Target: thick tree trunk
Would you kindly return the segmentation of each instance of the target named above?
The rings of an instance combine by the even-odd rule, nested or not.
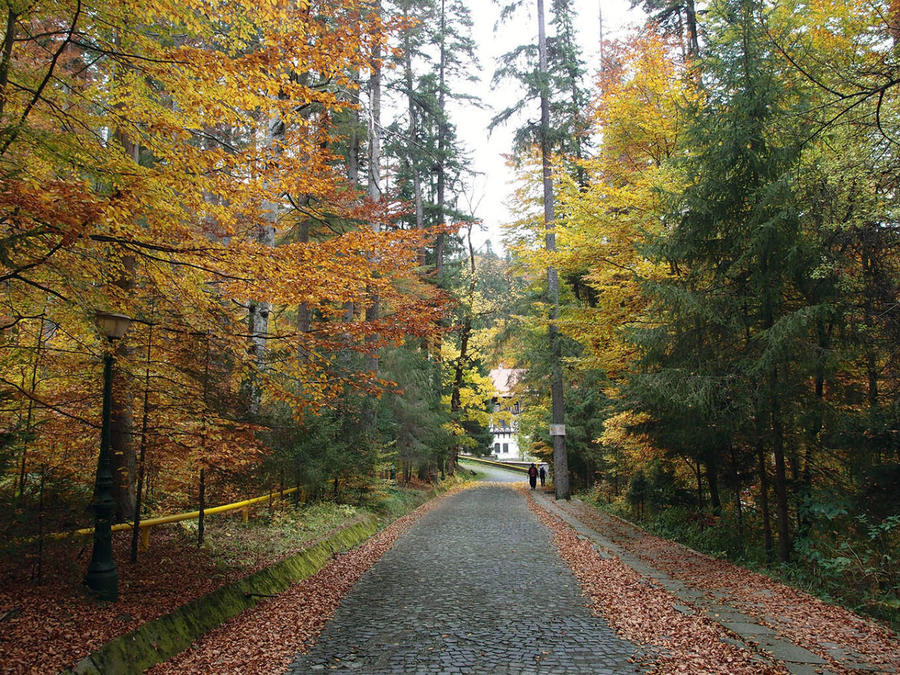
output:
[[[115,521],[120,522],[131,519],[134,514],[137,472],[137,463],[136,450],[133,442],[133,402],[130,389],[121,378],[117,378],[117,385],[113,390],[110,424],[110,458],[114,481],[112,491],[116,504]],[[112,283],[128,293],[132,293],[136,286],[135,270],[137,264],[134,255],[122,255],[112,274]],[[132,142],[121,130],[117,129],[114,136],[121,145],[124,152],[135,164],[139,163],[140,147]],[[117,359],[124,359],[129,355],[130,349],[124,340],[119,340],[115,347]]]
[[[117,377],[113,393],[110,422],[110,459],[114,480],[112,490],[116,505],[115,522],[122,522],[133,518],[135,503],[137,471],[137,459],[135,445],[133,441],[133,402],[130,389],[122,377]],[[134,258],[129,256],[125,261],[124,269],[128,270],[118,284],[129,291],[134,287]],[[121,339],[115,346],[116,357],[120,362],[128,356],[131,350]]]
[[[382,76],[381,67],[378,63],[380,56],[380,49],[376,46],[373,56],[373,62],[369,82],[369,101],[367,162],[368,174],[367,195],[369,200],[374,203],[380,201],[382,193],[380,184],[381,176],[381,118]],[[368,399],[363,414],[367,437],[373,438],[377,425],[377,412],[374,399]],[[367,322],[377,321],[380,317],[380,300],[376,291],[370,289],[369,303],[365,310],[365,318]],[[376,376],[380,365],[373,338],[369,338],[368,369]],[[379,0],[371,4],[374,12],[381,14],[381,4]],[[380,224],[374,220],[371,224],[372,231],[376,233],[380,232]]]
[[[137,562],[140,530],[142,499],[142,490],[144,481],[148,426],[149,420],[150,367],[151,361],[152,339],[152,324],[149,324],[148,330],[143,399],[142,418],[135,498],[135,505],[133,517],[133,525],[130,556],[131,563]]]
[[[248,326],[250,337],[249,351],[253,365],[258,372],[264,371],[266,367],[267,338],[269,315],[272,307],[268,301],[251,300],[248,307]],[[279,205],[274,201],[267,201],[262,205],[266,220],[259,225],[256,235],[257,241],[265,247],[275,247],[275,233],[279,215]],[[276,116],[267,121],[265,146],[275,159],[281,154],[285,135],[285,125],[280,116]],[[249,383],[248,411],[252,418],[259,414],[262,393],[258,380],[252,377]]]
[[[558,274],[554,264],[547,267],[548,295],[550,310],[548,333],[551,370],[551,396],[552,418],[551,436],[554,450],[554,477],[556,499],[568,499],[570,495],[569,475],[564,430],[564,411],[561,349],[557,323],[559,310],[559,293]],[[551,151],[549,141],[549,94],[545,81],[541,87],[541,144],[544,206],[545,248],[551,254],[556,251],[554,224],[554,197],[552,180]],[[537,0],[540,72],[543,80],[547,78],[547,50],[544,17],[544,0]]]

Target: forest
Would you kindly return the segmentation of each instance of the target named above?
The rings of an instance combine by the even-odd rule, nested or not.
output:
[[[572,0],[543,0],[503,3],[498,31],[519,15],[535,22],[535,35],[493,64],[479,64],[469,8],[463,0],[46,0],[5,0],[0,60],[0,531],[14,560],[33,561],[36,538],[89,526],[101,435],[109,447],[115,522],[129,522],[299,487],[309,502],[351,500],[385,481],[428,483],[455,473],[459,453],[489,454],[493,389],[487,372],[501,362],[522,369],[520,446],[554,466],[557,498],[575,494],[705,552],[734,559],[895,625],[900,611],[900,255],[900,4],[895,0],[633,0],[645,19],[618,39],[600,41],[598,68],[590,68],[577,34],[580,18]],[[516,188],[500,254],[472,242],[481,218],[472,188],[472,152],[458,134],[456,110],[499,102],[472,100],[471,83],[481,76],[515,85],[520,97],[495,110],[492,127],[515,128],[508,167]],[[128,325],[122,337],[104,337],[97,320],[112,316]]]

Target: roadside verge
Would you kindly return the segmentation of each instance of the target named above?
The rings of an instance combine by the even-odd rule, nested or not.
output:
[[[130,633],[117,637],[79,662],[69,673],[83,674],[140,672],[159,662],[167,659],[190,646],[194,641],[231,617],[257,604],[261,599],[281,593],[292,584],[317,572],[336,554],[354,547],[373,535],[378,530],[378,518],[367,516],[336,531],[312,546],[263,570],[192,601],[163,617],[146,623]]]

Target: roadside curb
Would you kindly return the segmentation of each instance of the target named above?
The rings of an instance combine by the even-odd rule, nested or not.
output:
[[[73,669],[62,672],[66,675],[91,675],[107,673],[139,673],[187,648],[197,639],[235,615],[254,606],[262,599],[282,592],[292,584],[316,573],[336,554],[358,545],[373,535],[379,528],[379,519],[374,516],[368,516],[338,530],[312,546],[267,568],[191,601],[168,614],[142,625],[130,633],[117,637],[77,663]]]

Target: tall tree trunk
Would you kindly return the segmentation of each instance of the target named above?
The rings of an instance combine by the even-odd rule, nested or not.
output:
[[[297,329],[299,333],[303,334],[310,333],[312,326],[312,313],[309,307],[306,303],[300,303],[297,308]],[[310,222],[305,219],[298,225],[297,234],[298,243],[308,243],[309,239],[309,234]],[[301,363],[306,362],[309,357],[305,346],[301,346],[298,358]]]
[[[598,5],[598,45],[599,67],[600,72],[603,73],[606,69],[605,41],[604,36],[605,27],[603,15],[603,4],[604,0],[599,0]]]
[[[876,351],[873,336],[876,332],[874,304],[874,299],[876,292],[876,282],[873,262],[872,245],[870,241],[871,234],[865,231],[863,235],[861,260],[863,276],[867,281],[863,299],[864,324],[866,329],[863,337],[864,345],[865,368],[867,378],[868,430],[868,447],[864,459],[867,467],[880,461],[880,444],[876,441],[880,415],[879,406],[879,374]]]
[[[248,308],[248,326],[250,337],[250,345],[249,349],[254,368],[260,373],[265,370],[266,362],[268,323],[271,306],[269,302],[260,300],[250,300]],[[262,204],[266,220],[257,227],[256,240],[265,247],[274,247],[276,226],[279,218],[279,204],[272,199]],[[285,124],[279,113],[269,119],[266,127],[265,148],[275,158],[281,155],[285,134]],[[252,377],[249,384],[248,411],[251,417],[255,417],[259,412],[262,391],[258,379]]]
[[[130,556],[131,563],[137,562],[138,554],[138,544],[140,533],[141,512],[142,504],[142,493],[145,471],[146,450],[149,415],[150,371],[152,343],[152,332],[153,324],[148,324],[147,349],[145,367],[145,375],[140,443],[136,487],[135,506],[133,518],[133,525]]]
[[[696,10],[694,0],[685,0],[685,10],[688,35],[688,56],[696,59],[699,55],[699,42],[698,29],[696,17]]]
[[[770,396],[773,451],[775,462],[775,476],[774,484],[776,500],[776,516],[779,539],[778,544],[779,559],[783,562],[789,561],[792,548],[790,533],[789,508],[787,493],[787,481],[784,442],[784,433],[782,423],[780,407],[777,396],[778,373],[777,369],[773,369],[770,381]]]
[[[738,466],[735,451],[733,445],[729,445],[729,453],[733,484],[734,484],[735,508],[738,531],[740,552],[744,551],[744,526],[743,509],[741,497],[741,478],[738,470]]]
[[[441,0],[440,27],[440,44],[438,88],[438,155],[436,189],[437,225],[442,226],[444,223],[445,211],[447,133],[446,112],[446,64],[447,60],[446,45],[446,0]],[[435,274],[440,285],[443,274],[445,238],[444,233],[439,233],[436,238],[435,253]]]
[[[763,521],[764,543],[767,561],[771,561],[773,557],[773,542],[769,504],[768,471],[763,442],[761,436],[757,440],[757,446],[756,450],[757,454],[760,483],[760,508],[762,513]]]
[[[552,418],[551,435],[554,451],[554,474],[555,494],[557,499],[568,499],[570,495],[569,477],[564,430],[564,411],[561,349],[557,323],[559,312],[559,286],[557,270],[552,263],[547,267],[548,299],[550,307],[550,318],[548,330],[549,344],[549,357],[551,365],[551,384]],[[550,124],[546,36],[545,31],[543,0],[537,0],[539,36],[539,64],[541,79],[541,144],[544,206],[545,248],[551,254],[556,251],[554,224],[554,197],[552,180],[551,151],[549,141],[549,128]]]
[[[130,390],[123,378],[118,378],[117,386],[113,390],[110,424],[110,456],[111,468],[114,478],[112,490],[116,504],[115,521],[121,522],[132,518],[134,512],[136,487],[137,465],[136,449],[133,441],[133,403]],[[113,265],[110,282],[130,295],[136,287],[136,260],[134,255],[121,255],[119,260]],[[115,129],[114,137],[122,147],[125,154],[138,166],[140,157],[140,146],[132,142],[122,129]],[[116,359],[125,359],[131,351],[124,340],[119,340],[115,347]]]
[[[703,523],[702,514],[705,508],[705,503],[702,482],[701,464],[699,460],[694,463],[693,469],[695,474],[697,491],[698,517],[698,522],[700,526],[703,530]]]
[[[470,224],[467,234],[467,240],[469,253],[470,273],[470,280],[468,288],[468,299],[464,321],[460,336],[460,352],[455,367],[451,396],[451,416],[455,419],[461,408],[461,398],[460,394],[463,382],[464,369],[468,358],[468,346],[472,331],[472,316],[474,309],[474,298],[476,286],[476,265],[471,236],[472,226]],[[454,469],[458,462],[458,444],[454,446],[449,464]]]
[[[706,478],[710,493],[710,503],[713,514],[717,516],[721,514],[722,507],[718,484],[719,472],[717,463],[713,461],[705,461],[705,466]]]
[[[18,478],[18,499],[23,500],[27,473],[27,457],[29,438],[33,419],[34,403],[33,397],[35,393],[37,378],[37,374],[40,361],[45,319],[43,314],[40,319],[39,331],[35,346],[35,353],[34,360],[32,364],[30,388],[31,396],[28,400],[25,427],[25,438],[22,449],[20,467]]]
[[[369,102],[367,163],[368,173],[367,196],[372,203],[380,201],[382,193],[380,183],[381,175],[381,113],[382,79],[381,67],[378,62],[380,58],[380,48],[376,47],[373,54],[373,60],[369,83]],[[368,436],[372,438],[377,425],[375,400],[367,400],[364,416],[364,424]],[[377,292],[371,289],[369,305],[365,309],[366,322],[377,321],[380,317],[379,298]],[[369,347],[368,368],[374,374],[378,374],[379,360],[374,344],[374,338],[369,338]],[[381,14],[381,0],[376,0],[372,4],[373,12]],[[376,233],[380,232],[380,224],[374,220],[371,224],[372,231]]]
[[[409,146],[408,155],[414,190],[414,205],[416,224],[416,229],[421,231],[424,227],[424,219],[421,180],[421,176],[415,161],[416,147],[418,143],[418,116],[415,103],[411,48],[408,36],[405,41],[404,58],[404,75],[408,98],[409,128],[409,135],[408,142]],[[425,258],[425,252],[424,247],[419,250],[419,264],[424,266]]]

